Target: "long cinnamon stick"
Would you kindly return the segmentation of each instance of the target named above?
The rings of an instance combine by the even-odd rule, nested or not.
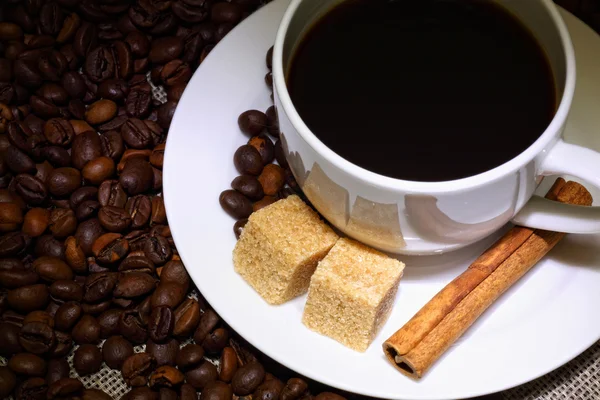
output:
[[[462,274],[451,282],[431,300],[408,322],[382,345],[387,358],[403,373],[413,378],[419,379],[454,341],[507,289],[511,286],[557,244],[564,234],[520,227],[514,227],[484,253]],[[592,198],[585,188],[579,184],[558,179],[545,197],[574,205],[591,205]]]

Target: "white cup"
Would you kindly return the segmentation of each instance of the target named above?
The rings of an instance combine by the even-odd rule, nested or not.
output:
[[[327,220],[344,233],[369,245],[389,252],[415,255],[439,253],[460,248],[482,239],[511,221],[522,226],[572,233],[600,233],[600,209],[596,207],[579,207],[550,201],[533,194],[544,176],[565,174],[578,177],[600,188],[600,153],[564,142],[562,135],[571,108],[575,87],[576,70],[573,46],[567,28],[551,0],[497,0],[512,12],[532,31],[550,59],[560,100],[560,105],[551,123],[537,141],[515,158],[489,171],[463,179],[443,182],[418,182],[395,179],[374,173],[349,162],[324,145],[302,120],[292,103],[286,84],[286,72],[297,44],[314,21],[343,0],[292,0],[282,20],[275,42],[273,56],[274,91],[283,147],[291,169],[307,197]]]

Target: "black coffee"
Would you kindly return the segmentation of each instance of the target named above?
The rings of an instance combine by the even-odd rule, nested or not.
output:
[[[544,131],[553,117],[556,107],[556,94],[552,72],[544,52],[528,29],[509,12],[492,1],[482,0],[349,0],[331,10],[311,28],[298,46],[288,72],[288,85],[294,105],[309,128],[331,149],[349,161],[374,172],[395,178],[418,181],[443,181],[463,178],[489,170],[508,161],[529,147]]]

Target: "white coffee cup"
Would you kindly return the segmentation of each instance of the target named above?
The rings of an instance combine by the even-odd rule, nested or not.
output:
[[[560,100],[559,107],[551,123],[535,143],[515,158],[489,171],[463,179],[444,182],[418,182],[395,179],[374,173],[349,162],[324,145],[302,120],[292,103],[286,84],[286,72],[297,44],[314,21],[343,0],[292,0],[282,20],[275,42],[273,56],[273,71],[274,91],[283,147],[290,166],[305,194],[315,207],[330,223],[349,236],[386,251],[405,254],[430,254],[454,250],[482,239],[510,222],[530,227],[570,233],[600,233],[600,209],[596,207],[578,207],[550,201],[533,194],[545,175],[572,175],[600,188],[600,153],[586,148],[566,143],[561,138],[571,107],[575,88],[576,70],[573,46],[565,24],[551,0],[497,0],[516,15],[533,33],[548,55],[554,75]]]

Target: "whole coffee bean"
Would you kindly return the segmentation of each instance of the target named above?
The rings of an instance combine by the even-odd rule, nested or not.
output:
[[[74,37],[73,46],[76,53],[81,57],[85,57],[92,49],[96,47],[97,39],[98,36],[97,31],[97,26],[91,23],[85,22],[79,27]]]
[[[76,53],[73,45],[69,43],[62,46],[59,50],[66,60],[68,64],[68,68],[72,71],[78,70],[81,65],[82,60]]]
[[[36,244],[34,250],[35,255],[39,257],[44,256],[56,257],[64,260],[64,252],[63,243],[51,235],[42,235],[37,239]]]
[[[152,42],[150,51],[149,56],[150,61],[155,64],[164,64],[170,61],[179,57],[183,50],[183,43],[181,39],[175,36],[166,37],[160,38]]]
[[[57,42],[64,43],[70,41],[75,35],[81,23],[80,17],[75,13],[71,13],[65,17],[59,32],[57,36]]]
[[[30,353],[18,353],[11,357],[8,362],[8,366],[15,374],[31,377],[40,377],[45,376],[47,366],[45,360],[38,356]]]
[[[19,226],[24,220],[23,213],[20,206],[16,203],[10,202],[0,203],[0,230],[16,230]]]
[[[121,232],[128,228],[131,224],[132,220],[129,213],[123,208],[111,206],[102,207],[99,211],[98,216],[100,223],[107,231],[112,232]]]
[[[49,293],[46,285],[40,284],[36,284],[34,285],[24,286],[9,291],[7,297],[8,303],[13,310],[23,313],[27,313],[36,310],[42,309],[49,303]]]
[[[119,331],[119,321],[123,312],[123,310],[116,308],[112,308],[105,311],[98,316],[97,320],[101,327],[101,338],[106,338],[110,336],[117,335]]]
[[[19,341],[20,327],[14,324],[6,322],[0,322],[0,355],[7,357],[12,355],[24,351]]]
[[[76,219],[79,221],[83,221],[96,216],[101,207],[100,203],[94,200],[88,200],[81,203],[75,212]]]
[[[93,255],[92,247],[97,238],[101,236],[104,232],[104,230],[96,217],[91,219],[87,220],[80,223],[76,230],[75,237],[78,241],[82,249],[86,255]]]
[[[148,337],[147,324],[147,316],[141,313],[137,310],[127,310],[123,312],[119,321],[119,330],[120,334],[133,343],[138,344],[145,343]]]
[[[89,315],[85,315],[77,322],[72,331],[72,336],[74,341],[79,344],[93,344],[97,343],[100,337],[100,331],[101,327],[97,321],[93,316]]]
[[[120,274],[118,281],[113,293],[114,297],[129,298],[136,298],[147,294],[154,290],[156,283],[155,279],[149,274],[138,272],[129,272]]]
[[[83,68],[85,73],[93,82],[98,83],[115,76],[115,62],[113,52],[106,46],[101,45],[92,50],[87,54]]]
[[[49,288],[50,295],[53,300],[57,300],[62,302],[75,301],[81,301],[83,297],[83,288],[79,284],[74,281],[70,280],[58,280],[53,282]]]
[[[56,50],[51,50],[40,55],[38,62],[38,68],[41,74],[46,81],[59,82],[62,74],[68,69],[68,61],[62,53]],[[58,105],[63,103],[57,103],[53,100],[49,99],[53,103]]]
[[[47,398],[47,394],[48,386],[46,382],[43,378],[37,377],[27,379],[20,384],[15,391],[16,399],[23,399],[42,400]]]
[[[264,166],[272,162],[274,158],[274,145],[272,141],[266,135],[262,134],[258,136],[254,136],[249,140],[248,144],[252,146],[257,149],[261,156]]]
[[[108,180],[101,184],[98,190],[98,200],[103,207],[108,206],[120,207],[121,208],[125,207],[127,200],[127,195],[118,180]]]
[[[145,243],[144,248],[144,252],[147,258],[151,261],[156,265],[163,265],[171,257],[172,253],[171,246],[166,238],[162,236],[158,235],[151,235]]]
[[[137,58],[142,58],[147,56],[150,50],[150,42],[145,34],[139,31],[133,31],[126,35],[125,42],[129,44],[133,56]]]
[[[196,344],[190,343],[180,349],[176,357],[176,363],[179,368],[183,371],[188,370],[198,365],[204,361],[204,350],[201,346]],[[237,364],[237,357],[236,362]]]
[[[224,347],[220,359],[220,363],[219,379],[224,382],[230,382],[238,368],[238,364],[237,355],[234,349],[230,347]]]
[[[76,118],[78,120],[83,120],[85,117],[86,106],[85,105],[81,99],[73,99],[69,101],[67,108],[72,117],[72,118]]]
[[[66,105],[69,100],[69,95],[67,91],[62,87],[55,83],[49,82],[44,84],[38,89],[37,93],[41,96],[48,100],[57,105]]]
[[[74,119],[69,121],[72,126],[76,136],[77,136],[85,132],[92,131],[94,130],[88,123],[83,120],[76,120]]]
[[[26,174],[19,174],[14,179],[14,183],[16,191],[27,204],[32,206],[44,204],[48,196],[48,191],[44,183],[39,179],[33,176]]]
[[[44,128],[44,134],[47,140],[51,143],[55,145],[62,146],[68,146],[71,142],[75,135],[72,125],[64,118],[52,118],[45,123]]]
[[[262,199],[264,196],[263,188],[261,184],[258,179],[254,176],[250,175],[242,175],[237,177],[233,180],[231,184],[232,188],[236,190],[245,196],[252,200],[256,201]]]
[[[0,40],[4,41],[17,40],[23,36],[23,32],[20,26],[14,23],[8,22],[0,22]]]
[[[146,352],[152,356],[155,360],[157,366],[167,365],[171,366],[175,366],[176,361],[176,357],[179,350],[179,342],[175,339],[171,339],[164,343],[156,343],[150,340],[147,341],[146,346]]]
[[[246,396],[254,392],[259,385],[263,382],[265,375],[264,367],[259,363],[255,362],[251,362],[240,367],[233,376],[231,383],[231,387],[234,393],[239,396]]]
[[[58,208],[51,211],[49,221],[49,228],[53,235],[58,238],[64,238],[74,233],[76,229],[77,225],[77,219],[73,210],[65,208]]]
[[[213,364],[208,361],[205,361],[196,367],[187,371],[185,375],[186,382],[190,384],[198,390],[202,390],[209,384],[215,382],[218,378],[218,372],[216,368]]]
[[[86,278],[84,286],[84,292],[83,301],[90,303],[95,303],[108,298],[112,295],[117,282],[118,276],[112,272],[103,272],[99,273],[91,274]]]
[[[215,33],[215,39],[217,43],[221,41],[234,27],[235,25],[231,23],[225,22],[220,24],[219,24]]]
[[[175,59],[165,64],[160,73],[160,81],[169,87],[170,86],[185,84],[189,81],[191,77],[193,72],[189,65],[183,61],[179,59]]]
[[[22,347],[27,351],[34,354],[43,354],[48,352],[55,344],[55,337],[53,329],[45,323],[41,322],[29,322],[24,324],[20,331],[19,340]]]
[[[22,232],[17,231],[15,232],[10,232],[0,236],[0,258],[5,257],[10,257],[19,255],[23,253],[27,248],[30,244],[31,238]]]
[[[280,400],[296,400],[300,398],[305,394],[308,389],[308,384],[303,380],[299,378],[290,378],[287,382],[280,394]]]
[[[119,181],[121,185],[129,195],[133,196],[147,191],[152,187],[153,177],[153,173],[152,168],[149,162],[145,160],[137,158],[128,160],[123,171],[120,176]]]
[[[23,152],[15,146],[9,146],[5,153],[5,162],[7,167],[15,174],[35,174],[37,169],[34,161],[27,154]]]
[[[322,392],[313,398],[316,400],[346,400],[346,398],[334,393],[330,392]]]
[[[129,246],[127,240],[123,239],[122,235],[115,233],[107,233],[95,239],[92,250],[97,262],[101,264],[113,264],[123,259],[129,250]]]
[[[85,119],[88,123],[92,125],[96,125],[101,124],[110,120],[116,115],[117,111],[117,106],[115,102],[111,100],[106,99],[102,99],[97,101],[90,105],[85,115]]]
[[[76,99],[80,99],[83,98],[87,89],[85,83],[80,74],[76,71],[68,71],[62,75],[61,82],[62,86],[69,96]]]
[[[147,257],[141,251],[137,252],[132,251],[121,263],[118,268],[118,272],[128,272],[132,271],[141,272],[149,274],[153,274],[155,271],[155,267],[153,262]]]
[[[269,89],[273,90],[273,79],[272,74],[273,73],[269,72],[265,75],[265,82]],[[267,128],[268,130],[268,127]]]
[[[171,388],[173,387],[177,387],[183,383],[184,379],[184,375],[180,371],[173,367],[167,365],[163,365],[158,367],[150,376],[149,383],[151,387],[157,389],[163,387]]]
[[[166,306],[172,308],[176,308],[184,299],[186,295],[187,288],[182,287],[180,284],[171,282],[161,282],[153,293],[151,297],[152,307]]]
[[[158,400],[176,400],[178,399],[178,395],[176,391],[172,389],[164,387],[159,388]],[[197,400],[197,396],[194,388],[191,389],[194,391],[194,400]]]
[[[259,181],[264,190],[265,194],[273,196],[282,188],[285,183],[285,171],[279,166],[275,164],[267,164],[258,178]]]
[[[171,336],[175,323],[175,315],[169,307],[161,306],[153,309],[149,319],[148,326],[149,336],[152,341],[156,343],[163,343]]]
[[[73,363],[76,372],[81,376],[92,374],[99,371],[103,362],[102,354],[96,345],[88,344],[83,344],[74,352]]]
[[[158,107],[158,124],[164,129],[169,129],[172,120],[177,106],[177,103],[173,101],[168,101]]]
[[[224,2],[220,2],[213,5],[211,9],[211,20],[216,23],[228,23],[237,24],[241,20],[242,14],[242,9],[238,4]]]
[[[81,397],[82,400],[111,400],[112,398],[111,396],[104,392],[98,389],[85,389]]]
[[[55,329],[63,331],[70,331],[75,325],[83,313],[82,309],[79,303],[74,301],[68,301],[70,302],[63,303],[58,309],[54,317],[55,321]]]
[[[64,17],[62,13],[61,8],[55,3],[50,2],[45,4],[41,7],[40,14],[40,23],[41,29],[44,34],[51,35],[56,35],[59,33],[63,23]]]
[[[28,60],[20,58],[14,61],[14,66],[13,64],[15,78],[16,82],[25,87],[30,89],[34,89],[42,85],[43,81],[43,77],[38,69],[37,62],[32,60]],[[20,56],[21,57],[26,53],[24,51]]]
[[[133,118],[147,118],[150,114],[152,102],[152,95],[151,91],[141,87],[133,87],[130,91],[125,101],[125,107],[127,115]]]
[[[233,229],[236,239],[239,239],[241,235],[244,228],[248,221],[248,219],[242,219],[235,222]]]
[[[88,132],[84,132],[76,136],[73,141],[71,151],[72,159],[72,163],[74,167],[80,170],[84,167],[86,163],[101,156],[102,154],[102,144],[98,134],[89,130]]]
[[[123,79],[129,79],[133,73],[133,58],[131,50],[128,44],[121,40],[117,40],[111,43],[111,49],[115,62],[115,77]]]
[[[190,283],[190,278],[183,264],[180,260],[173,260],[165,264],[160,275],[161,283],[175,283],[182,286],[186,291]]]
[[[120,102],[124,100],[129,92],[129,87],[125,81],[121,79],[110,79],[101,83],[98,88],[98,95],[104,98],[114,102]]]
[[[197,301],[193,299],[186,299],[175,311],[175,323],[173,333],[176,337],[185,337],[190,335],[195,330],[199,323],[201,315],[200,314],[200,307]]]
[[[158,400],[158,392],[152,391],[149,387],[145,386],[140,387],[135,387],[132,389],[121,398],[124,400]]]
[[[249,217],[252,212],[252,204],[248,198],[242,194],[234,190],[225,190],[220,194],[219,201],[221,206],[228,214],[237,219],[241,219]]]
[[[276,379],[272,379],[264,382],[255,390],[252,396],[253,399],[262,400],[271,400],[279,398],[281,392],[284,386],[280,380]]]
[[[261,154],[253,146],[249,145],[243,145],[235,151],[234,158],[234,164],[238,171],[242,174],[259,175],[263,168],[263,164]]]
[[[69,167],[64,167],[62,168],[56,168],[51,172],[48,183],[48,188],[51,194],[55,196],[67,196],[76,190],[81,186],[81,174],[77,169]]]
[[[36,310],[29,313],[24,317],[23,321],[23,325],[34,322],[39,323],[45,324],[51,328],[54,328],[54,320],[52,315],[45,311],[40,310]]]
[[[153,136],[150,127],[143,121],[136,118],[130,118],[121,128],[121,134],[125,142],[131,147],[137,149],[144,149],[153,145]]]
[[[265,196],[264,198],[259,201],[254,203],[252,207],[253,207],[253,212],[255,212],[274,203],[279,200],[279,198],[275,196]]]
[[[101,136],[102,147],[102,151],[105,156],[111,158],[114,162],[118,161],[123,154],[125,150],[125,146],[122,138],[120,133],[116,131],[109,131]],[[119,118],[118,116],[115,120]]]
[[[107,339],[103,345],[102,350],[103,359],[107,366],[113,369],[121,369],[122,366],[125,360],[134,354],[134,352],[132,344],[120,336],[112,336]]]
[[[242,113],[238,118],[238,124],[241,131],[246,134],[250,136],[256,136],[262,133],[265,129],[268,124],[268,120],[266,115],[262,112],[257,110],[249,110]]]
[[[165,209],[163,197],[159,196],[154,196],[152,199],[152,213],[150,219],[150,225],[152,226],[158,224],[163,224],[167,223],[166,209]]]
[[[71,236],[66,239],[64,244],[65,250],[65,259],[67,263],[72,269],[76,273],[87,273],[87,262],[83,250],[79,244],[78,239],[73,236]]]
[[[67,149],[57,146],[48,146],[42,150],[42,155],[50,165],[48,166],[52,167],[53,166],[58,168],[61,167],[66,167],[70,166],[71,162],[71,156]],[[44,182],[47,182],[47,180],[42,178],[38,175]],[[40,173],[39,163],[38,165],[38,174]],[[47,175],[52,171],[50,168]]]
[[[69,372],[70,368],[68,363],[66,359],[62,358],[48,360],[47,367],[46,381],[49,386],[58,380],[69,377]]]
[[[216,354],[220,352],[227,344],[229,339],[229,335],[227,330],[223,328],[218,328],[212,332],[207,335],[202,342],[202,346],[208,354]]]
[[[62,260],[56,257],[43,256],[38,258],[33,262],[33,266],[40,277],[44,280],[50,282],[54,282],[60,280],[73,280],[73,273],[70,267]]]
[[[142,386],[146,385],[148,376],[154,368],[155,360],[148,353],[137,353],[127,358],[123,363],[121,371],[124,381],[131,386]]]
[[[48,386],[47,399],[52,400],[52,399],[75,398],[79,398],[79,394],[83,389],[83,385],[78,379],[72,378],[64,378],[55,382]]]
[[[31,95],[29,103],[34,113],[40,117],[46,119],[57,117],[61,116],[60,108],[51,101],[44,98],[36,95]]]
[[[104,181],[109,178],[114,174],[115,170],[115,166],[114,162],[111,158],[107,157],[99,157],[95,159],[88,162],[84,167],[82,171],[83,178],[89,183],[95,185],[100,185]]]

